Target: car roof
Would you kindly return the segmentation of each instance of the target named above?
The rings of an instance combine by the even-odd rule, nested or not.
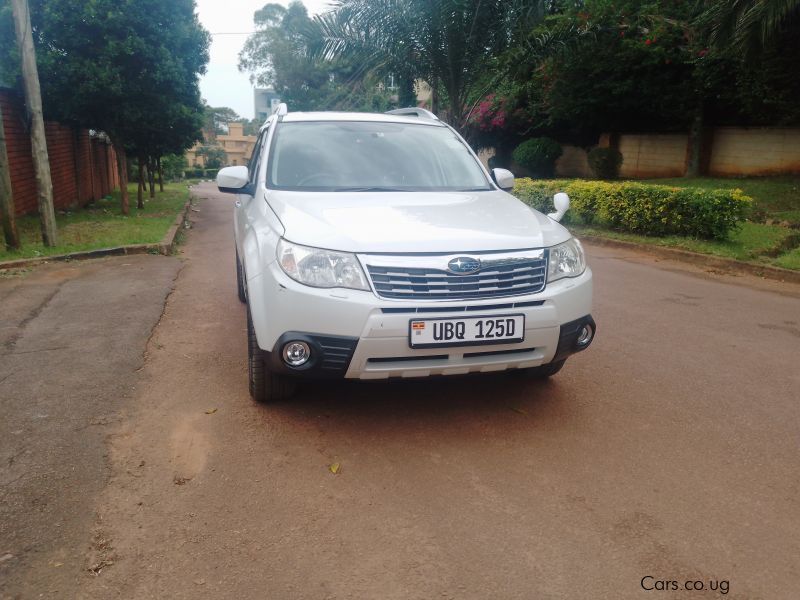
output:
[[[336,121],[365,122],[379,122],[413,124],[444,127],[445,125],[440,121],[424,117],[410,116],[402,116],[383,113],[349,112],[320,111],[318,112],[290,112],[283,116],[282,122]]]

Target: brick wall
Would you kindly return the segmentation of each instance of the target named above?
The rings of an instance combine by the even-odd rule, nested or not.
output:
[[[88,130],[80,130],[58,123],[46,122],[45,127],[55,206],[56,210],[83,206],[108,194],[119,187],[113,148],[104,140],[90,135]],[[37,212],[37,189],[31,153],[30,135],[26,124],[27,120],[22,99],[12,92],[0,89],[0,101],[6,138],[12,188],[16,213],[20,215]]]

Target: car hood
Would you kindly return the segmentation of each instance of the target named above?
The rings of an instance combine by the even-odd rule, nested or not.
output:
[[[408,253],[431,252],[454,253],[534,248],[554,245],[570,238],[570,233],[565,228],[546,216],[530,208],[509,194],[501,191],[469,192],[346,192],[314,193],[269,190],[267,194],[267,201],[285,228],[284,238],[296,243],[334,250],[361,253]]]

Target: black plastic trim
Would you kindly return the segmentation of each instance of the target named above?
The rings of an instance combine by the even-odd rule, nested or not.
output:
[[[278,373],[300,376],[308,378],[343,378],[348,369],[359,339],[355,337],[315,334],[311,333],[290,331],[282,334],[269,354],[267,362],[271,371]],[[308,344],[311,349],[311,356],[308,362],[298,367],[291,367],[282,360],[282,350],[284,345],[291,341],[302,341]]]
[[[552,362],[562,360],[573,354],[584,350],[589,347],[594,340],[597,330],[595,322],[590,314],[581,318],[561,325],[560,332],[559,341],[555,355]],[[582,347],[577,346],[577,340],[582,327],[587,324],[591,326],[594,332],[590,343]]]
[[[452,306],[447,307],[421,307],[417,308],[411,307],[384,307],[380,310],[386,314],[418,314],[455,312],[468,312],[490,310],[500,310],[525,307],[532,307],[544,305],[544,300],[485,305]]]

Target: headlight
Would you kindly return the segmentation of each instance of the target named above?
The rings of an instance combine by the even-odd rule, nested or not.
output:
[[[562,278],[575,277],[580,275],[585,271],[586,265],[584,252],[580,243],[577,239],[571,238],[570,240],[549,249],[548,282],[552,282]]]
[[[364,290],[370,289],[363,271],[354,254],[332,251],[299,245],[280,239],[277,248],[277,256],[279,264],[285,273],[294,280],[306,285],[323,288],[332,288],[337,287]]]

